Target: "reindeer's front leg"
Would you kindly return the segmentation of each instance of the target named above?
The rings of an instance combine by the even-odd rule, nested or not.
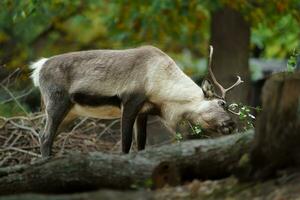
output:
[[[131,147],[132,139],[132,135],[134,123],[137,116],[145,100],[145,98],[141,96],[137,95],[138,96],[132,95],[132,97],[126,99],[125,102],[123,99],[122,106],[122,115],[121,124],[122,144],[122,152],[124,153],[128,153]]]
[[[136,127],[135,132],[136,130],[136,136],[137,148],[138,150],[142,150],[145,149],[147,133],[147,114],[139,114],[136,119]]]

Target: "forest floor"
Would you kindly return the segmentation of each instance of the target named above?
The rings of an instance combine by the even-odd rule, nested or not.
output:
[[[61,132],[55,139],[52,150],[55,157],[65,155],[72,153],[105,152],[105,153],[120,154],[121,148],[120,120],[103,120],[88,118],[79,118],[69,125],[69,128]],[[45,120],[45,115],[41,113],[35,113],[26,117],[25,116],[6,118],[0,116],[0,167],[7,167],[22,164],[28,164],[40,158],[39,133],[43,131]],[[169,144],[177,141],[160,122],[156,118],[152,118],[148,124],[148,129],[147,148],[153,148],[165,144]],[[135,152],[137,151],[134,139],[131,150],[131,151]]]
[[[278,178],[262,182],[249,182],[241,183],[234,176],[219,180],[193,180],[176,187],[166,187],[155,190],[137,188],[137,191],[108,191],[123,194],[131,193],[142,199],[144,194],[145,199],[175,199],[276,199],[280,200],[289,199],[300,199],[300,173],[291,171],[281,171]],[[38,132],[42,130],[44,121],[44,116],[40,113],[30,117],[0,118],[0,167],[6,167],[21,164],[27,164],[40,158],[38,138]],[[68,132],[64,132],[58,135],[53,148],[54,156],[64,155],[73,152],[80,152],[84,153],[96,151],[119,154],[120,150],[119,120],[109,121],[102,121],[84,118],[79,120],[73,128]],[[176,141],[169,138],[158,144],[158,146],[166,143],[170,143]],[[101,190],[94,193],[108,192]],[[149,149],[155,147],[155,145],[150,145]],[[135,145],[133,145],[133,151],[135,151]],[[19,196],[21,200],[25,196]]]
[[[300,199],[300,173],[288,173],[288,175],[284,175],[278,179],[274,179],[263,182],[251,182],[243,183],[239,182],[236,178],[232,177],[227,178],[220,180],[207,180],[205,181],[195,180],[182,186],[174,187],[166,187],[156,191],[156,195],[157,199],[269,199],[275,200],[296,199]]]
[[[41,157],[38,135],[43,129],[44,125],[44,115],[40,113],[27,117],[0,118],[0,167],[6,167],[21,164],[26,164],[33,162]],[[84,153],[98,151],[112,153],[118,153],[120,147],[119,120],[109,121],[101,121],[94,119],[83,118],[78,120],[73,124],[77,124],[66,131],[60,133],[55,140],[53,147],[53,155],[58,156],[65,155],[69,153],[79,152]]]
[[[81,193],[65,194],[24,194],[0,197],[0,200],[17,200],[22,199],[27,200],[31,199],[40,200],[63,200],[67,199],[74,200],[80,199],[84,200],[87,199],[91,200],[96,199],[109,199],[113,200],[118,199],[127,200],[146,200],[150,199],[157,200],[174,200],[199,199],[212,200],[216,199],[225,200],[241,200],[239,199],[247,200],[254,199],[261,200],[259,199],[268,200],[295,200],[300,199],[300,173],[289,173],[289,176],[282,176],[281,178],[270,180],[263,182],[254,182],[240,183],[235,177],[230,177],[220,180],[195,180],[183,184],[183,185],[175,187],[170,187],[166,186],[163,188],[155,190],[145,189],[140,189],[128,191],[112,190],[101,190]]]

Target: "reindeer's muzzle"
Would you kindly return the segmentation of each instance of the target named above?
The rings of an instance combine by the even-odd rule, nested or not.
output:
[[[232,132],[236,127],[236,123],[235,125],[234,121],[230,120],[229,120],[222,122],[222,123],[217,129],[218,132],[224,134],[228,134],[232,133]]]

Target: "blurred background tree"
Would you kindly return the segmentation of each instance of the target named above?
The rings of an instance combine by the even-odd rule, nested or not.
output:
[[[15,69],[20,68],[22,72],[21,80],[27,81],[28,77],[28,63],[42,57],[47,57],[66,52],[90,49],[113,48],[126,48],[149,44],[155,45],[171,55],[189,76],[205,76],[207,51],[209,43],[215,46],[214,62],[214,69],[217,77],[225,86],[234,80],[235,74],[241,74],[246,81],[250,82],[250,75],[248,63],[249,57],[272,58],[287,58],[299,46],[300,26],[300,0],[220,0],[216,1],[206,0],[115,0],[111,1],[102,0],[0,0],[0,81]],[[246,102],[248,91],[247,84],[244,84],[232,99]],[[21,89],[28,84],[20,84]]]

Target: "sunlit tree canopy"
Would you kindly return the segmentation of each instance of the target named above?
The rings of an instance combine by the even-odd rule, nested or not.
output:
[[[200,0],[167,0],[163,1],[159,0],[145,1],[140,0],[134,1],[124,0],[107,1],[89,0],[85,1],[79,0],[29,0],[25,1],[13,0],[1,0],[0,5],[0,52],[1,64],[11,68],[22,67],[32,60],[42,56],[49,56],[64,52],[87,49],[110,48],[121,48],[138,46],[144,44],[153,44],[168,52],[179,53],[186,49],[196,57],[206,56],[210,35],[209,25],[211,13],[223,7],[229,7],[242,13],[251,26],[251,48],[257,47],[264,49],[262,57],[285,58],[299,45],[300,0],[274,0],[268,1],[258,0],[254,1],[246,0],[222,0],[218,1]]]

